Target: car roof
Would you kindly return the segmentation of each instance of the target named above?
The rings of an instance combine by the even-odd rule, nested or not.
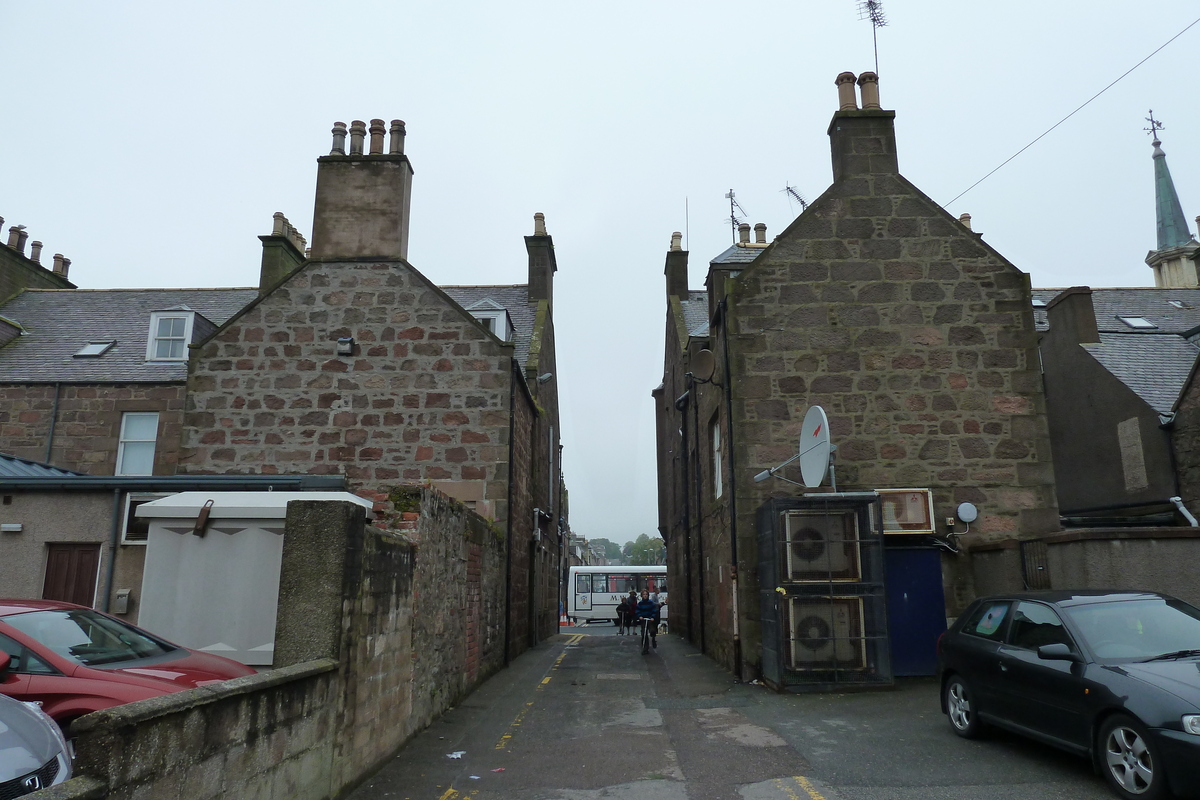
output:
[[[78,609],[87,607],[65,602],[49,600],[0,598],[0,617],[40,610],[51,610]]]
[[[1007,600],[1028,600],[1049,603],[1063,607],[1068,607],[1107,602],[1119,602],[1135,600],[1160,599],[1176,599],[1171,596],[1149,591],[1131,590],[1079,589],[1081,590],[1058,590],[1030,591],[1001,594],[980,598],[980,602]]]

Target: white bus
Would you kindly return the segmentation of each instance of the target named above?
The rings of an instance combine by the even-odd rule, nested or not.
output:
[[[617,622],[616,608],[623,597],[633,590],[640,594],[643,589],[657,594],[662,607],[661,614],[663,621],[667,618],[667,589],[666,566],[611,566],[573,566],[569,568],[568,604],[567,615],[574,622],[610,621]]]

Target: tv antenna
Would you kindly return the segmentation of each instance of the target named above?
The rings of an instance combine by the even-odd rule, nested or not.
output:
[[[724,197],[730,201],[730,214],[729,218],[731,223],[732,237],[734,243],[738,242],[738,226],[743,222],[742,218],[748,215],[736,200],[734,190],[731,189]],[[737,212],[743,216],[739,217]]]
[[[802,212],[807,209],[809,204],[805,197],[793,186],[785,184],[785,188],[781,191],[787,195],[790,206],[793,200],[800,205]]]
[[[875,61],[875,71],[877,75],[879,71],[877,35],[878,29],[887,25],[887,20],[883,10],[881,0],[858,0],[859,19],[869,19],[872,24]]]

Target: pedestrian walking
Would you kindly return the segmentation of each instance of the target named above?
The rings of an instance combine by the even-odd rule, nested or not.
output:
[[[617,635],[625,635],[627,631],[632,628],[632,613],[635,608],[630,606],[628,597],[623,597],[616,610],[618,617],[619,630]]]

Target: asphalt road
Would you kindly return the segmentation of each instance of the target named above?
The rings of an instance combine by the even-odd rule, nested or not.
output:
[[[938,709],[937,687],[931,679],[902,679],[896,690],[845,694],[778,695],[761,686],[741,684],[677,636],[659,636],[659,649],[643,657],[634,636],[617,636],[611,624],[570,629],[524,654],[402,749],[394,760],[350,795],[353,800],[599,800],[607,798],[649,800],[1089,800],[1114,797],[1084,761],[999,732],[980,742],[955,737]]]

